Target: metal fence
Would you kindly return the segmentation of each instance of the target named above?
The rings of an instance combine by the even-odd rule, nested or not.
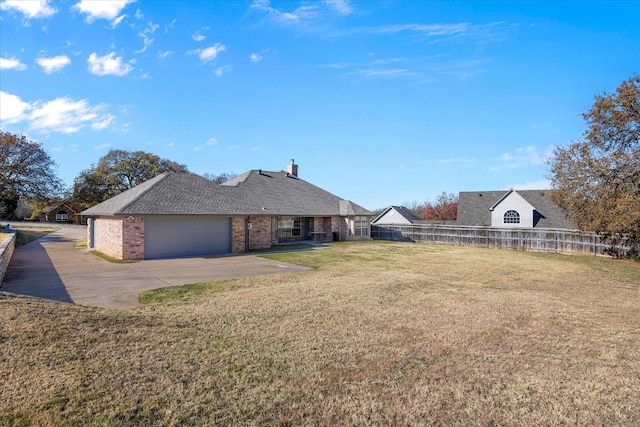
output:
[[[407,241],[430,243],[437,243],[529,251],[556,253],[606,255],[612,246],[605,237],[598,234],[573,230],[551,229],[526,229],[456,226],[428,224],[417,224],[413,225],[371,225],[371,235],[373,239]],[[629,249],[619,246],[618,250],[624,253]]]

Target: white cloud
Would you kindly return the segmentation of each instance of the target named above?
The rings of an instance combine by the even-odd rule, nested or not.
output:
[[[310,22],[316,19],[321,15],[322,8],[322,3],[301,6],[292,11],[288,12],[271,7],[269,0],[254,0],[251,6],[252,9],[258,10],[266,13],[266,19],[280,25],[298,25],[302,23]]]
[[[122,14],[124,15],[119,16],[111,22],[110,27],[110,28],[114,29],[115,28],[121,23],[123,19],[127,17],[127,15],[126,14]]]
[[[217,43],[209,47],[202,49],[198,49],[191,52],[197,53],[199,58],[204,62],[208,62],[215,59],[218,55],[218,54],[227,50],[226,46],[219,43]]]
[[[24,102],[18,96],[4,92],[0,92],[0,123],[7,124],[22,122],[27,122],[31,129],[47,132],[74,133],[85,127],[89,127],[93,130],[101,130],[110,127],[115,120],[114,116],[106,111],[107,105],[103,104],[91,106],[87,100],[74,100],[68,97],[58,98],[46,102],[38,101],[32,103]]]
[[[167,58],[170,55],[174,53],[171,51],[161,51],[159,52],[158,53],[158,58],[163,59]]]
[[[263,58],[262,56],[256,53],[252,53],[250,56],[250,61],[253,62],[260,62]]]
[[[71,63],[70,58],[65,55],[60,55],[48,58],[42,57],[35,60],[37,64],[41,66],[46,74],[50,74],[59,71]]]
[[[350,4],[348,0],[325,0],[325,3],[333,10],[343,15],[348,15],[352,13],[353,9]]]
[[[211,28],[209,26],[205,26],[200,30],[197,31],[192,35],[192,39],[198,42],[200,42],[206,39],[206,36],[201,33],[207,31]]]
[[[137,35],[143,39],[143,48],[135,52],[136,54],[141,53],[147,50],[149,46],[153,43],[154,39],[150,37],[160,26],[149,21],[149,26],[142,31]]]
[[[203,148],[210,147],[218,145],[218,141],[214,138],[213,137],[208,139],[205,143],[197,146],[192,149],[195,151],[199,151],[203,149]],[[173,146],[176,142],[172,142],[169,146]]]
[[[140,9],[137,9],[135,15],[134,15],[136,19],[143,19],[144,17],[144,15]]]
[[[219,77],[228,72],[233,68],[230,66],[221,66],[223,67],[219,67],[214,70],[214,74]]]
[[[288,10],[272,6],[270,0],[254,0],[250,8],[254,13],[262,15],[261,19],[263,22],[270,23],[280,26],[293,29],[300,32],[314,34],[320,34],[327,33],[327,30],[335,26],[336,18],[342,16],[347,16],[353,13],[353,8],[348,0],[329,0],[308,2],[304,2],[300,5],[296,4],[296,8]],[[283,2],[277,4],[286,7],[295,3],[293,2]]]
[[[88,68],[91,73],[100,76],[111,75],[124,76],[133,70],[133,68],[130,64],[122,62],[122,57],[116,57],[114,52],[100,57],[94,52],[89,55],[88,61]]]
[[[26,118],[26,113],[30,109],[30,105],[26,102],[22,101],[21,98],[16,95],[0,91],[0,124],[7,124],[16,123],[22,121]]]
[[[98,123],[102,123],[113,120],[112,116],[101,113],[105,106],[90,106],[87,100],[73,100],[67,97],[63,97],[42,103],[35,103],[31,112],[28,118],[31,128],[48,132],[52,131],[64,133],[74,133],[88,125],[94,130],[103,129],[99,124],[97,128],[93,127]]]
[[[49,0],[32,0],[28,1],[22,0],[4,0],[0,5],[0,9],[5,10],[15,10],[21,12],[29,19],[36,18],[45,18],[51,16],[57,12],[55,8],[51,6]]]
[[[424,56],[411,58],[395,57],[379,59],[372,59],[366,62],[346,62],[326,64],[325,68],[337,70],[346,77],[353,78],[411,78],[422,83],[431,82],[440,77],[468,78],[483,73],[484,60],[448,60],[439,56]]]
[[[98,1],[86,0],[82,0],[73,6],[73,8],[87,15],[86,19],[88,23],[98,19],[105,19],[111,21],[118,19],[122,19],[119,15],[122,10],[129,4],[134,2],[137,0],[102,0]]]
[[[26,65],[24,64],[18,59],[14,57],[6,57],[4,58],[0,57],[0,70],[7,70],[11,69],[15,70],[22,71],[27,69]]]

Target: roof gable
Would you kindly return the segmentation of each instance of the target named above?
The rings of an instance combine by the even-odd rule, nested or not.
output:
[[[372,224],[380,223],[381,224],[400,223],[404,223],[411,224],[417,222],[421,220],[411,213],[409,209],[403,206],[394,206],[392,205],[387,208],[372,221]]]
[[[460,192],[457,216],[457,224],[471,226],[491,226],[491,213],[490,209],[495,207],[515,190],[503,191],[480,191]],[[573,229],[576,228],[566,217],[557,205],[551,200],[550,196],[554,190],[520,190],[516,192],[534,208],[538,215],[535,228],[544,228]]]
[[[504,202],[509,199],[514,199],[515,197],[519,201],[529,205],[532,210],[536,209],[528,200],[523,197],[514,189],[511,189],[505,193],[502,197],[489,208],[489,211],[492,211],[496,209],[498,205],[502,204]]]

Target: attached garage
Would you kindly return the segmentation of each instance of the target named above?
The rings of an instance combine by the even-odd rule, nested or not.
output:
[[[232,252],[231,218],[205,215],[193,216],[186,216],[175,215],[171,216],[147,216],[144,220],[144,259],[151,259],[193,256],[228,253]]]

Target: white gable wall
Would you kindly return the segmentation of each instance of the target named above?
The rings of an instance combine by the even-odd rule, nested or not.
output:
[[[515,191],[513,191],[494,206],[491,212],[491,226],[494,227],[521,228],[533,228],[533,221],[535,208],[519,194]],[[520,214],[520,224],[504,224],[504,214],[510,210],[514,210]]]
[[[376,219],[375,224],[411,224],[411,222],[393,208],[389,208],[383,215]]]

